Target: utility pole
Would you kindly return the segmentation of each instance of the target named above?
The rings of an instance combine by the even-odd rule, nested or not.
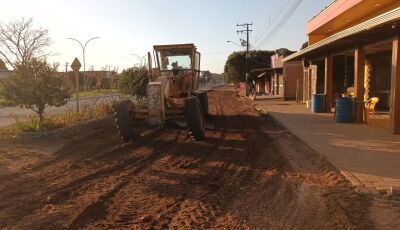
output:
[[[110,73],[111,75],[110,70],[111,66],[110,65],[106,65],[105,67],[105,71],[107,71],[107,77],[110,77]]]
[[[104,66],[106,67],[105,71],[106,69],[106,72],[108,67],[108,70],[107,77],[111,78],[110,79],[110,91],[111,89],[112,79],[111,70],[110,72],[111,66],[109,65]]]
[[[68,70],[69,64],[67,61],[65,64],[65,78],[67,78],[68,74]]]
[[[237,27],[241,27],[239,26],[246,28],[243,30],[237,30],[238,35],[240,32],[241,34],[246,33],[246,65],[246,80],[247,80],[249,75],[248,70],[248,62],[249,44],[249,34],[253,31],[249,29],[249,25],[250,26],[254,25],[251,23],[245,23],[241,24],[237,24]]]

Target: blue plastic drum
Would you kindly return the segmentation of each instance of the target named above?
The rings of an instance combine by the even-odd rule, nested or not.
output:
[[[342,97],[337,97],[336,100],[336,121],[342,123],[350,123],[354,122],[353,107],[353,100],[352,98]]]
[[[311,106],[311,111],[314,113],[321,113],[325,112],[325,94],[314,94],[312,95]]]

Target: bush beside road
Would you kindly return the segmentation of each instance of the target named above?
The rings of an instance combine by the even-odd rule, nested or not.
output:
[[[80,119],[72,119],[73,116],[82,117],[89,116],[89,113],[93,113],[95,106],[100,106],[111,105],[115,101],[120,100],[118,99],[124,95],[109,95],[107,96],[98,96],[92,97],[80,98],[80,107],[81,113],[77,115],[76,112],[76,103],[75,99],[70,99],[65,106],[59,107],[49,107],[46,111],[45,117],[49,120],[49,118],[58,120],[63,117],[67,120],[74,120],[76,121]],[[27,126],[35,127],[34,123],[35,123],[36,114],[31,110],[18,107],[2,107],[0,110],[0,127],[4,127],[12,125],[15,125],[17,120],[21,124],[25,124],[25,122],[30,121],[31,125]]]

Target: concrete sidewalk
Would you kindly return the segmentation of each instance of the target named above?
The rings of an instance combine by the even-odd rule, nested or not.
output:
[[[297,104],[292,101],[286,101],[274,99],[266,99],[264,100],[257,100],[253,103],[265,112],[267,112],[284,126],[291,132],[315,150],[324,156],[352,182],[362,192],[374,193],[375,194],[381,191],[387,191],[393,188],[397,190],[400,188],[400,135],[392,135],[389,130],[375,126],[363,124],[349,124],[337,123],[333,118],[333,113],[327,113],[319,114],[311,113],[304,104]]]

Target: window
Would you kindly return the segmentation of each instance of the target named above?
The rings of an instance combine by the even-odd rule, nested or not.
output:
[[[164,50],[158,51],[158,55],[160,66],[160,70],[163,71],[169,71],[175,68],[186,70],[190,70],[192,67],[192,49],[175,49],[173,50]]]

